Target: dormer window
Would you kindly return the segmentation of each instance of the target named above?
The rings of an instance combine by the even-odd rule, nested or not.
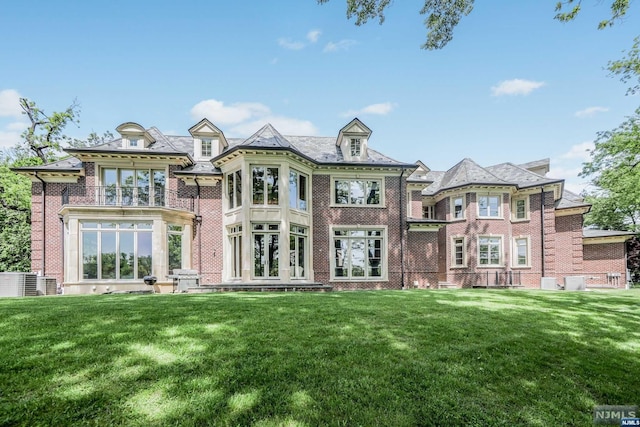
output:
[[[129,147],[132,148],[138,148],[140,145],[140,140],[137,138],[130,138],[129,141]]]
[[[359,138],[351,138],[350,141],[350,148],[351,156],[354,157],[359,157],[361,154],[361,139]]]
[[[121,135],[121,139],[122,143],[121,148],[126,149],[147,149],[155,140],[152,135],[148,132],[139,124],[131,122],[126,122],[116,128],[117,132]]]
[[[212,157],[213,141],[211,138],[205,138],[201,139],[201,156],[207,158],[208,158]]]
[[[222,131],[215,126],[208,119],[204,119],[189,129],[189,132],[193,138],[193,150],[196,161],[208,161],[217,156],[225,150],[228,146],[228,143]]]

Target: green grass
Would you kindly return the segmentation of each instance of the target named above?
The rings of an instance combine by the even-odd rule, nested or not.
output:
[[[235,293],[196,295],[116,295],[0,299],[0,425],[143,425],[371,426],[462,425],[591,425],[594,406],[640,404],[640,292],[570,292],[451,290],[311,293]]]

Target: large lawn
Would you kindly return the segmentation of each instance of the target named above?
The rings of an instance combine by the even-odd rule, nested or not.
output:
[[[115,295],[0,299],[0,425],[216,425],[301,426],[332,425],[354,426],[479,425],[592,425],[593,406],[640,404],[640,292],[571,292],[453,290],[308,293],[233,293],[198,295]]]

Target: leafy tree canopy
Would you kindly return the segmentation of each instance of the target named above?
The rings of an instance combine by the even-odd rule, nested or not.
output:
[[[620,76],[621,82],[626,83],[634,82],[628,89],[627,94],[631,95],[640,92],[640,37],[635,37],[633,47],[626,53],[626,56],[619,60],[610,61],[607,68],[614,75]]]
[[[473,9],[475,0],[424,0],[424,4],[419,13],[426,16],[424,23],[427,29],[427,41],[420,47],[430,50],[441,49],[451,41],[453,36],[453,31],[460,21],[462,17],[468,15]],[[378,19],[381,25],[385,19],[385,11],[391,4],[392,0],[347,0],[347,15],[349,19],[356,17],[356,25],[361,25],[372,19]],[[566,0],[557,2],[555,19],[564,22],[573,20],[581,10],[582,0]],[[600,22],[598,28],[602,29],[611,26],[618,20],[626,15],[630,6],[630,0],[609,0],[611,4],[610,9],[610,17]],[[319,5],[326,3],[330,0],[318,0]]]
[[[640,232],[640,107],[634,115],[630,117],[617,128],[613,130],[599,133],[595,143],[595,147],[591,154],[591,161],[584,164],[581,176],[592,178],[592,183],[598,189],[590,194],[590,201],[593,205],[592,212],[586,219],[586,223],[606,229],[627,229]]]

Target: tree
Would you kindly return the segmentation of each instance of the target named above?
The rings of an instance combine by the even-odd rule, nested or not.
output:
[[[30,124],[28,128],[23,132],[22,136],[27,145],[28,150],[35,154],[44,164],[54,159],[59,155],[62,142],[69,142],[70,138],[63,134],[64,128],[71,123],[79,123],[78,117],[80,109],[76,99],[64,112],[57,112],[47,115],[44,111],[37,107],[36,103],[25,98],[20,98],[20,105],[25,115],[29,118]]]
[[[424,22],[427,29],[427,41],[420,47],[430,50],[441,49],[451,41],[453,36],[453,31],[460,21],[462,17],[468,15],[473,9],[475,0],[424,0],[424,4],[419,13],[427,16]],[[391,0],[347,0],[347,18],[356,17],[356,25],[361,25],[372,19],[378,19],[381,25],[385,20],[385,11],[392,2]],[[582,0],[566,0],[557,2],[555,19],[564,22],[573,20],[581,10]],[[599,29],[609,27],[627,14],[630,4],[630,0],[610,0],[611,4],[610,8],[611,14],[610,18],[601,21],[598,26]],[[318,0],[319,5],[326,3],[330,0]]]
[[[629,52],[627,52],[627,56],[619,60],[609,62],[607,68],[612,74],[620,76],[621,82],[626,83],[630,81],[630,80],[637,79],[636,83],[629,87],[626,94],[634,94],[640,91],[640,37],[636,37],[634,40],[634,44]]]
[[[592,178],[592,184],[598,189],[588,195],[593,206],[593,212],[587,216],[585,220],[588,224],[607,229],[616,228],[640,232],[640,107],[634,115],[630,117],[617,128],[613,130],[599,133],[595,143],[595,147],[591,152],[591,160],[583,165],[581,176]]]
[[[68,141],[68,145],[71,147],[76,148],[90,147],[106,143],[114,139],[114,135],[109,131],[105,131],[102,135],[99,135],[95,132],[91,132],[86,139],[78,139],[74,138]]]

